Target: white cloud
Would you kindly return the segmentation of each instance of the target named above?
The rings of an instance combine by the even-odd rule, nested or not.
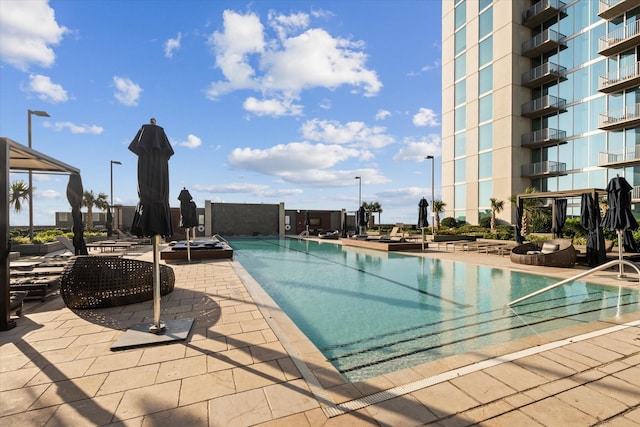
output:
[[[259,100],[253,97],[248,97],[243,104],[246,111],[250,112],[258,116],[272,116],[276,117],[283,116],[297,116],[302,115],[302,105],[293,103],[293,100],[285,100],[271,99]]]
[[[417,141],[408,138],[403,141],[403,146],[393,157],[393,161],[415,161],[420,162],[424,161],[427,155],[439,156],[441,153],[441,139],[439,135],[435,134],[432,134]]]
[[[67,129],[73,134],[94,134],[99,135],[105,130],[101,127],[96,125],[88,125],[84,124],[80,125],[77,125],[71,122],[56,122],[52,124],[48,122],[43,125],[46,127],[54,129],[56,131],[61,131]]]
[[[38,97],[42,100],[54,103],[65,102],[69,99],[66,90],[59,84],[53,83],[50,78],[51,77],[35,74],[31,74],[29,77],[28,91],[36,93]]]
[[[258,16],[253,13],[241,14],[227,9],[223,14],[223,30],[214,32],[209,39],[215,53],[216,65],[226,79],[213,82],[205,92],[210,99],[216,99],[230,92],[238,90],[253,90],[261,93],[269,103],[264,105],[259,100],[252,98],[243,104],[254,114],[285,115],[301,115],[301,106],[292,103],[305,90],[322,87],[333,90],[345,84],[363,90],[365,96],[375,96],[382,86],[375,71],[366,68],[367,55],[362,52],[363,43],[342,38],[335,38],[321,28],[306,29],[309,25],[309,15],[302,13],[287,15],[269,14],[269,25],[276,32],[276,36],[270,38]],[[295,107],[300,108],[295,110],[282,107]]]
[[[124,105],[129,106],[136,106],[143,90],[140,86],[129,79],[124,77],[114,76],[113,81],[116,89],[114,96],[118,101]]]
[[[12,65],[21,70],[25,71],[33,64],[44,67],[51,67],[55,61],[55,53],[51,47],[59,44],[63,37],[69,30],[56,22],[55,13],[46,0],[18,1],[3,0],[0,15],[0,60]]]
[[[189,134],[186,141],[178,142],[178,144],[176,145],[182,146],[188,148],[195,148],[199,147],[202,143],[201,139],[193,134]]]
[[[229,194],[249,194],[256,197],[265,197],[278,198],[294,196],[304,193],[302,189],[272,189],[270,186],[262,184],[240,183],[228,183],[230,184],[207,185],[195,184],[192,188],[197,191],[208,193]]]
[[[301,127],[302,134],[305,138],[310,140],[335,144],[344,144],[363,147],[381,148],[394,142],[394,138],[386,134],[386,128],[377,126],[369,127],[363,122],[348,122],[344,124],[336,121],[332,121],[313,119],[304,123]]]
[[[61,198],[61,194],[57,191],[53,190],[44,190],[40,191],[34,191],[34,198],[36,197],[40,199],[59,199]]]
[[[165,48],[164,51],[165,57],[169,58],[173,58],[173,53],[174,51],[179,49],[181,45],[181,37],[182,37],[181,33],[178,33],[177,38],[173,39],[168,39],[165,44]]]
[[[390,116],[391,116],[391,112],[387,111],[389,110],[379,109],[375,116],[375,120],[378,121],[383,120]]]
[[[439,121],[438,123],[437,114],[433,110],[426,108],[420,108],[418,113],[413,116],[413,123],[415,126],[422,127],[427,126],[432,127],[439,126]]]

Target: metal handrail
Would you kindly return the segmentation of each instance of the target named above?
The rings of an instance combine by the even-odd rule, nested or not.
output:
[[[584,272],[539,290],[533,292],[527,295],[512,301],[506,304],[508,307],[519,303],[525,300],[543,293],[561,286],[579,279],[595,272],[609,268],[618,265],[626,265],[631,267],[637,271],[640,280],[640,270],[636,264],[630,261],[617,259],[618,260],[613,260]]]
[[[225,238],[218,234],[216,234],[212,237],[216,237],[215,238],[224,242],[229,245],[231,244],[225,239]]]

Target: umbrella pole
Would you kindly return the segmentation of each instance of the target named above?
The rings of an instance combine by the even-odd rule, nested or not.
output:
[[[623,253],[622,255],[623,247],[623,239],[622,230],[617,230],[618,238],[618,242],[619,260],[623,260]],[[618,278],[622,278],[625,277],[624,272],[624,268],[622,263],[620,263],[619,266],[619,271]]]
[[[187,257],[189,262],[191,262],[190,249],[189,229],[190,228],[185,228],[186,232],[187,250]]]
[[[159,249],[159,235],[155,234],[152,238],[153,248],[153,287],[154,309],[154,324],[149,328],[149,332],[156,334],[162,333],[165,329],[165,324],[160,321],[160,305],[161,301],[160,282]]]
[[[422,250],[424,253],[425,245],[424,247],[425,236],[424,227],[422,227]]]

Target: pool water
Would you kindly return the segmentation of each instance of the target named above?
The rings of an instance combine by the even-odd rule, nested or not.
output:
[[[557,282],[557,278],[546,277],[452,261],[343,247],[332,243],[284,238],[253,238],[249,239],[229,239],[236,259],[348,381],[358,381],[408,367],[476,349],[578,324],[586,323],[640,310],[639,291],[590,284],[583,281],[574,282],[525,301],[510,309],[504,309],[505,303]]]

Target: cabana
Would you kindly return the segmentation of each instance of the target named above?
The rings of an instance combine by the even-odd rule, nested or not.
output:
[[[15,321],[11,320],[10,307],[10,253],[9,245],[10,237],[9,214],[9,188],[10,172],[31,172],[62,174],[79,174],[80,170],[5,137],[0,137],[0,170],[5,172],[0,172],[0,197],[2,209],[0,216],[0,237],[3,241],[0,245],[0,331],[8,330],[16,326]]]

